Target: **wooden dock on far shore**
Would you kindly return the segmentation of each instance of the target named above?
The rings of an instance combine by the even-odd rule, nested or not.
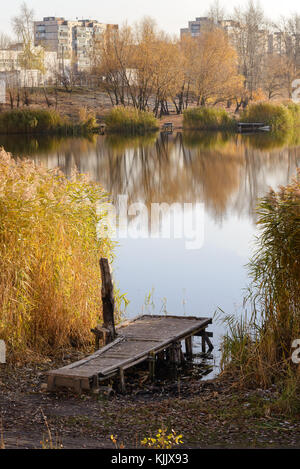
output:
[[[258,123],[260,122],[254,123],[252,122],[248,123],[238,122],[238,132],[241,133],[263,132],[268,132],[271,130],[270,126],[263,123]]]

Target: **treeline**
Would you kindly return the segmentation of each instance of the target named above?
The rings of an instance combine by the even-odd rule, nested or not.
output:
[[[94,69],[94,75],[103,78],[100,84],[110,97],[112,105],[132,105],[140,110],[151,110],[158,116],[169,113],[168,103],[172,102],[178,114],[188,107],[191,101],[196,101],[199,105],[212,104],[233,99],[241,94],[243,86],[243,77],[238,73],[236,52],[230,44],[226,34],[219,29],[207,31],[198,38],[187,38],[181,41],[172,38],[157,29],[155,23],[150,19],[145,19],[134,28],[127,25],[122,27],[117,34],[110,34],[102,41],[95,44],[93,57]]]
[[[224,103],[229,107],[234,104],[236,112],[247,106],[250,101],[292,97],[293,82],[300,74],[300,16],[294,15],[275,24],[267,20],[262,9],[250,1],[245,9],[236,8],[233,14],[227,16],[216,2],[207,13],[208,20],[200,35],[194,37],[186,35],[180,39],[171,37],[158,29],[154,21],[148,18],[133,26],[125,25],[115,34],[110,33],[99,41],[95,41],[92,56],[93,77],[97,77],[101,87],[109,96],[113,105],[131,105],[141,110],[153,110],[156,116],[169,113],[169,107],[171,102],[179,115],[192,103],[203,106]]]

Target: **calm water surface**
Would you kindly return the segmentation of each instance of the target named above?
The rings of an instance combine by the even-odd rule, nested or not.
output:
[[[200,250],[187,250],[185,239],[120,239],[115,264],[115,277],[122,293],[126,293],[130,301],[126,316],[131,317],[144,312],[156,313],[165,312],[190,315],[213,316],[218,307],[228,314],[241,314],[243,298],[248,282],[246,265],[253,249],[254,238],[257,233],[255,209],[257,199],[265,194],[271,186],[275,188],[290,181],[300,163],[300,146],[290,146],[268,135],[230,136],[219,134],[179,134],[132,138],[96,136],[90,139],[78,138],[65,139],[41,138],[0,137],[0,145],[17,156],[28,156],[50,168],[59,166],[68,176],[76,166],[80,172],[89,174],[92,179],[101,183],[115,200],[119,194],[128,195],[129,202],[143,202],[148,206],[152,203],[204,203],[205,208],[204,231],[204,244]],[[225,327],[216,320],[212,328],[215,335],[213,343],[217,344]],[[150,292],[152,297],[145,301]],[[214,354],[218,360],[218,351]]]

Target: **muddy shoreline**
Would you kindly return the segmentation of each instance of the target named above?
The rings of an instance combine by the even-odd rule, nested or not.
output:
[[[49,446],[49,437],[54,448],[71,448],[115,448],[109,436],[114,435],[120,444],[124,444],[125,448],[141,448],[140,441],[147,436],[153,436],[162,425],[183,435],[183,448],[300,448],[300,421],[299,416],[290,417],[279,413],[273,406],[278,396],[275,386],[269,389],[242,390],[234,381],[224,377],[204,380],[181,374],[175,379],[170,379],[152,384],[148,378],[146,371],[142,370],[130,379],[129,393],[125,395],[119,394],[117,387],[104,387],[99,394],[87,394],[77,395],[67,390],[49,394],[46,389],[46,371],[58,365],[54,363],[14,368],[1,367],[0,378],[0,410],[3,441],[6,449],[20,448],[37,449]]]

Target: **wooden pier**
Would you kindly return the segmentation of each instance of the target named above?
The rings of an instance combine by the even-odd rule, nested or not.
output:
[[[263,123],[245,123],[239,122],[238,125],[238,132],[241,133],[256,132],[261,131],[266,132],[270,131],[270,126],[267,125]]]
[[[115,328],[113,314],[114,307],[113,288],[107,259],[101,259],[100,264],[102,275],[102,296],[104,325],[92,330],[96,338],[96,348],[100,347],[100,339],[104,345],[100,350],[82,360],[59,369],[48,372],[48,391],[54,391],[61,387],[71,388],[76,392],[80,393],[84,390],[98,389],[100,383],[113,377],[119,375],[122,393],[126,391],[125,378],[125,371],[146,360],[149,364],[149,372],[152,380],[155,376],[155,366],[157,361],[162,360],[174,365],[179,365],[186,361],[191,361],[193,357],[193,345],[192,340],[193,336],[200,336],[202,340],[202,352],[213,351],[213,346],[210,340],[212,333],[207,332],[206,328],[212,323],[212,319],[206,318],[166,315],[143,315]],[[182,350],[182,342],[185,342],[185,354]]]
[[[207,326],[212,323],[212,319],[206,318],[171,316],[150,316],[146,315],[137,318],[126,325],[117,329],[117,338],[112,342],[89,357],[60,369],[48,372],[48,390],[52,391],[59,387],[70,387],[79,393],[83,390],[90,390],[98,387],[101,382],[119,374],[121,383],[122,391],[125,392],[125,380],[124,371],[144,361],[148,361],[150,371],[153,378],[155,371],[155,363],[159,358],[178,365],[184,360],[192,360],[192,336],[202,336],[204,352],[207,344],[210,351],[213,347],[209,339],[212,335],[206,333]],[[186,352],[183,356],[181,345],[182,340],[186,345]]]
[[[173,134],[173,123],[171,122],[167,122],[163,124],[163,132],[171,134],[172,132]]]

